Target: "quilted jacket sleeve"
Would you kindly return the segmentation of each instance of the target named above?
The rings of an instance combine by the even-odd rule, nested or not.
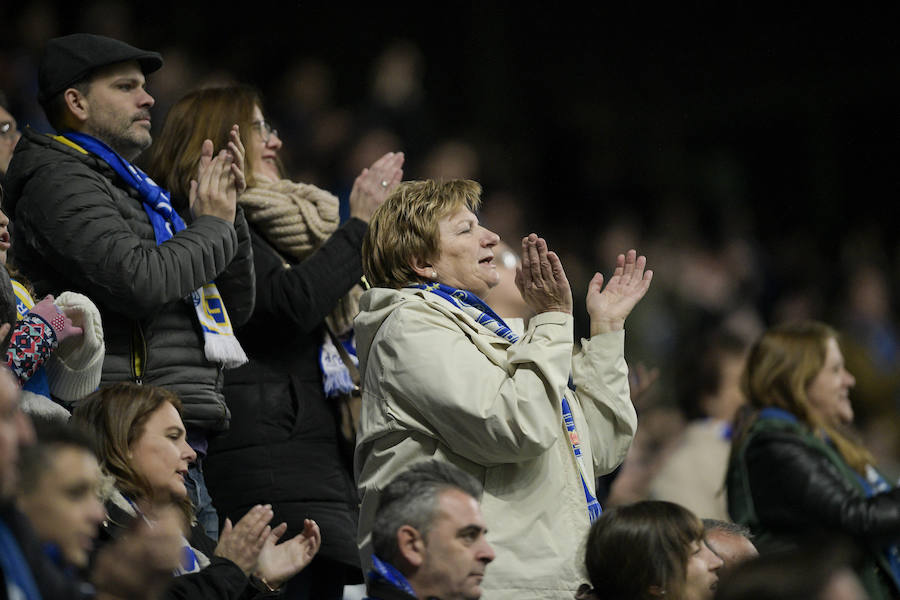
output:
[[[238,207],[236,213],[234,227],[238,242],[236,254],[226,270],[216,278],[216,285],[222,295],[232,326],[236,328],[246,323],[254,312],[256,296],[256,275],[254,265],[254,256],[250,230],[242,209]]]
[[[232,224],[213,216],[200,216],[167,241],[157,246],[139,201],[114,185],[110,179],[78,162],[71,159],[39,168],[26,182],[16,210],[16,230],[32,250],[71,280],[80,282],[90,298],[138,318],[148,316],[162,305],[182,298],[201,285],[213,280],[228,267],[238,252],[238,237]]]

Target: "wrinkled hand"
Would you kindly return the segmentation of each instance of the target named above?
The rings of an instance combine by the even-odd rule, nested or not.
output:
[[[29,312],[37,314],[49,323],[56,333],[58,342],[61,344],[64,340],[82,335],[83,331],[81,327],[74,325],[73,320],[54,304],[54,296],[48,295],[32,307]]]
[[[191,213],[194,217],[208,215],[219,217],[233,224],[236,210],[237,190],[237,177],[233,169],[235,157],[230,152],[223,149],[213,157],[213,146],[212,141],[207,139],[203,143],[197,174],[197,179],[192,180],[189,197]],[[243,176],[242,170],[238,169],[242,180]]]
[[[151,528],[143,519],[137,519],[132,529],[99,551],[93,563],[91,579],[98,592],[98,598],[113,598],[147,600],[157,600],[172,579],[174,570],[179,566],[182,554],[183,516],[175,507],[167,507],[156,514],[157,519]]]
[[[572,314],[573,303],[571,289],[560,261],[556,253],[549,251],[545,240],[533,233],[522,239],[522,262],[516,271],[515,282],[524,300],[535,313],[556,311]]]
[[[257,505],[245,514],[236,525],[232,526],[230,519],[226,519],[224,527],[213,555],[231,560],[248,576],[256,570],[260,553],[271,532],[271,528],[268,525],[274,515],[270,505]]]
[[[351,217],[356,217],[368,223],[377,208],[383,203],[390,193],[401,182],[403,174],[402,167],[405,158],[402,152],[397,153],[389,152],[382,156],[368,168],[363,170],[355,181],[349,198],[350,212]]]
[[[589,284],[586,300],[586,308],[591,320],[591,336],[623,329],[625,320],[637,303],[646,293],[649,288],[653,273],[651,269],[645,271],[646,261],[645,256],[637,256],[636,251],[632,249],[625,254],[618,255],[614,273],[603,290],[603,274],[596,273]]]
[[[321,543],[321,535],[318,525],[312,519],[304,519],[304,530],[289,540],[280,543],[276,543],[286,529],[285,523],[272,530],[259,555],[257,574],[273,587],[278,588],[308,565],[317,553]]]

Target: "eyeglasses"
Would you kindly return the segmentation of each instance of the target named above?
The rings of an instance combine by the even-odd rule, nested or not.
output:
[[[17,132],[17,129],[13,122],[6,121],[1,123],[0,124],[0,136],[5,136],[9,135],[14,137]]]
[[[251,124],[259,130],[264,144],[267,144],[272,136],[278,137],[278,132],[270,123],[264,120],[257,120]]]

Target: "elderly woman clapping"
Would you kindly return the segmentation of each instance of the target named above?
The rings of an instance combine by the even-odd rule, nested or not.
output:
[[[593,494],[596,476],[611,471],[622,461],[636,429],[636,415],[630,400],[623,349],[625,319],[649,287],[652,274],[633,250],[618,257],[615,272],[605,288],[599,272],[590,282],[587,299],[591,335],[574,355],[571,290],[559,259],[535,233],[522,240],[522,266],[515,277],[518,289],[535,314],[523,333],[497,316],[485,302],[499,278],[493,254],[500,237],[480,225],[476,216],[481,188],[475,181],[419,181],[401,183],[372,218],[363,246],[363,269],[372,288],[364,294],[355,324],[363,389],[362,415],[356,455],[356,472],[361,494],[360,540],[362,560],[371,562],[368,537],[381,488],[411,462],[433,457],[457,464],[485,484],[483,511],[498,556],[483,584],[494,599],[539,590],[543,598],[571,598],[579,578],[576,555],[590,524],[602,510]]]

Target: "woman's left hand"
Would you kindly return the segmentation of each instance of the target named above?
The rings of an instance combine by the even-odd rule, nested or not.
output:
[[[229,559],[235,563],[244,573],[248,575],[256,570],[261,552],[267,542],[272,529],[267,525],[274,515],[270,505],[258,505],[249,510],[233,527],[229,518],[226,520],[213,555]]]
[[[321,535],[318,525],[312,519],[305,519],[303,531],[291,539],[280,543],[276,543],[286,529],[285,523],[272,530],[259,555],[258,564],[256,575],[275,588],[279,588],[288,580],[308,565],[317,553],[321,543]]]
[[[393,189],[401,182],[403,173],[402,167],[405,159],[403,153],[388,152],[373,163],[369,168],[363,169],[355,181],[349,197],[350,215],[368,223],[377,208],[381,206]]]
[[[239,126],[235,123],[229,133],[228,149],[233,161],[231,165],[231,170],[234,177],[234,188],[237,194],[243,193],[246,189],[245,168],[245,149],[240,136]]]
[[[591,320],[590,331],[591,336],[623,329],[625,320],[639,300],[644,296],[649,288],[653,273],[651,269],[645,271],[646,261],[645,256],[637,256],[636,251],[632,249],[625,254],[618,255],[615,272],[603,290],[603,274],[596,273],[589,284],[586,300],[586,308]]]

